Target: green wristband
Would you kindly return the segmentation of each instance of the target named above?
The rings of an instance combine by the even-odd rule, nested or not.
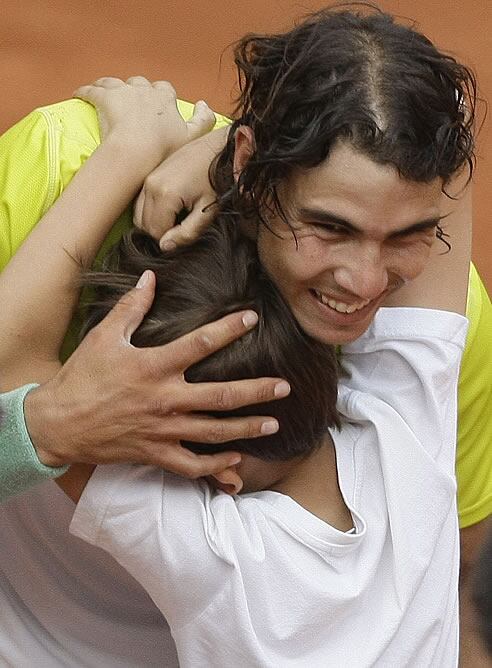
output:
[[[7,393],[0,394],[0,412],[3,416],[0,423],[0,501],[26,490],[34,485],[47,479],[58,477],[68,470],[68,466],[54,468],[44,465],[39,459],[30,438],[26,425],[24,415],[24,400],[27,393],[39,385],[29,384]]]

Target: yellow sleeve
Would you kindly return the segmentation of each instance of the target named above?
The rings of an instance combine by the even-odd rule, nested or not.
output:
[[[3,269],[35,225],[56,200],[85,161],[100,144],[100,136],[96,110],[90,104],[78,99],[71,99],[36,109],[0,137],[0,248],[0,271]],[[100,250],[99,258],[120,238],[124,230],[130,228],[132,216],[130,207],[116,222]],[[78,325],[74,319],[64,346],[62,357],[66,358],[75,346]],[[192,116],[194,104],[179,100],[178,109],[186,121]],[[216,115],[216,127],[222,127],[231,122],[223,116]]]
[[[457,468],[458,490],[458,503],[461,528],[478,523],[492,513],[492,305],[486,290],[473,264],[470,270],[469,291],[467,313],[470,323],[461,369],[459,387]]]
[[[0,181],[2,185],[0,199],[0,272],[35,225],[61,193],[76,172],[97,146],[99,142],[99,133],[95,109],[90,105],[79,100],[70,100],[35,110],[0,137]]]
[[[0,199],[0,271],[3,269],[36,224],[57,199],[79,169],[101,142],[96,112],[93,106],[80,100],[73,99],[36,109],[10,129],[0,139],[0,181],[2,185]],[[64,342],[62,358],[66,359],[76,345],[78,324],[75,318]],[[116,224],[110,235],[111,239],[105,242],[105,248],[117,239],[124,228],[130,225],[131,215],[128,210]]]
[[[0,203],[0,272],[32,229],[59,196],[78,170],[100,143],[100,137],[96,111],[92,105],[77,99],[73,99],[36,109],[0,137],[0,180],[1,186]],[[132,212],[127,211],[114,228],[103,247],[105,249],[119,238],[123,230],[129,226]],[[183,101],[178,101],[178,108],[186,121],[192,116],[194,104]],[[216,127],[222,127],[230,122],[225,116],[216,115],[217,122]]]

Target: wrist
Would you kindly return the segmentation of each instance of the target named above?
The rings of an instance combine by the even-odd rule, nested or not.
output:
[[[225,147],[228,137],[230,129],[229,125],[220,128],[211,130],[205,137],[205,140],[207,144],[214,153],[214,155],[221,151]]]
[[[24,412],[25,399],[36,385],[28,384],[1,395],[1,404],[4,409],[4,419],[0,429],[0,502],[12,496],[23,492],[35,485],[46,480],[58,477],[66,472],[67,467],[55,468],[43,464],[38,457],[26,427]]]
[[[162,146],[154,137],[148,137],[143,133],[130,132],[123,128],[117,128],[109,133],[102,143],[100,148],[112,153],[114,157],[115,163],[123,166],[133,174],[142,179],[168,156],[172,152],[170,148]]]
[[[43,384],[31,390],[26,396],[24,402],[24,415],[26,427],[32,444],[39,460],[44,466],[56,468],[64,466],[72,462],[62,456],[57,450],[57,446],[61,432],[62,422],[57,415],[57,407],[51,396],[49,389]],[[62,420],[66,420],[70,418],[65,415]]]

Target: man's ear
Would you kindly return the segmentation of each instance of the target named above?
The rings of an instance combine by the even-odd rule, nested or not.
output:
[[[242,125],[237,128],[235,135],[235,147],[233,165],[233,175],[236,183],[254,152],[255,148],[255,142],[253,130],[248,126]],[[257,223],[251,219],[247,220],[242,219],[240,223],[241,230],[244,235],[253,240],[257,239]]]
[[[255,143],[253,130],[248,126],[242,125],[237,128],[235,135],[235,147],[233,165],[233,174],[236,182],[255,150]]]
[[[239,493],[243,486],[243,482],[241,478],[238,474],[234,465],[216,474],[209,476],[215,479],[217,488],[232,495]]]

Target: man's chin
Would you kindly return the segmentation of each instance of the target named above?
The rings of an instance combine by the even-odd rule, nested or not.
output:
[[[344,345],[354,341],[362,335],[367,330],[371,323],[378,308],[374,308],[367,311],[361,319],[355,319],[351,313],[346,319],[339,313],[334,314],[333,318],[325,317],[322,319],[316,318],[312,318],[310,314],[295,314],[299,324],[306,333],[310,336],[323,344],[338,345]]]
[[[356,328],[352,326],[352,327],[346,329],[342,328],[336,328],[325,329],[320,331],[320,328],[303,328],[306,333],[321,343],[328,345],[345,345],[354,341],[365,333],[371,323],[369,322],[364,325]]]

